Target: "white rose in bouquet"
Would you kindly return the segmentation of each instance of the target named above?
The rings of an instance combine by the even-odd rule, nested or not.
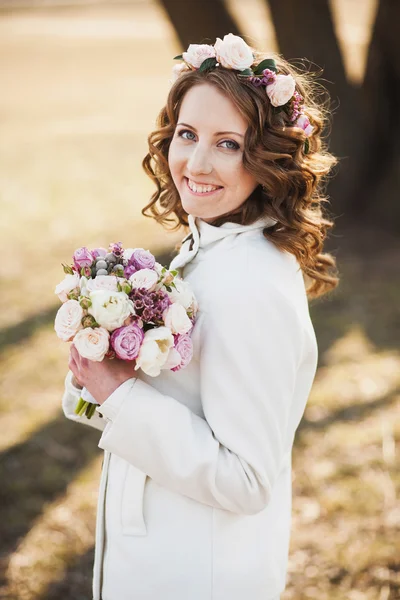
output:
[[[194,295],[192,291],[191,287],[188,282],[178,278],[174,279],[175,288],[173,287],[167,292],[170,299],[173,303],[177,303],[183,306],[187,310],[192,304],[194,300]]]
[[[125,292],[113,292],[105,290],[93,290],[89,296],[92,303],[87,312],[92,315],[98,324],[109,331],[112,331],[122,326],[127,318],[131,315],[135,314],[133,303]]]
[[[165,311],[163,315],[164,321],[166,326],[171,330],[173,334],[183,334],[188,332],[192,327],[192,323],[188,316],[184,307],[178,303],[174,303],[168,307]]]
[[[86,327],[78,332],[73,339],[73,343],[81,356],[90,360],[98,362],[102,361],[109,348],[109,340],[110,336],[108,331],[102,327],[90,328],[92,327]]]
[[[55,293],[64,304],[68,299],[68,293],[75,289],[80,287],[80,278],[78,272],[73,274],[67,274],[63,280],[57,285],[55,289]]]
[[[157,273],[159,277],[161,276],[163,268],[164,268],[162,264],[156,261],[153,268]]]
[[[171,330],[167,327],[162,326],[160,327],[154,328],[146,332],[136,361],[135,370],[141,369],[150,376],[155,377],[159,375],[169,356],[169,351],[174,345],[174,339]]]
[[[97,290],[104,290],[114,292],[118,292],[118,282],[121,284],[126,281],[123,277],[120,277],[108,275],[96,275],[96,277],[87,281],[86,287],[88,292],[91,292]]]
[[[123,252],[122,257],[123,255],[123,259],[128,261],[131,257],[134,252],[135,249],[133,248],[126,248]]]
[[[78,301],[74,300],[67,300],[59,309],[56,316],[54,328],[58,337],[64,341],[69,341],[82,327],[81,321],[84,315],[84,312]]]
[[[129,281],[133,288],[144,288],[149,291],[153,291],[156,287],[157,282],[159,277],[156,271],[148,268],[144,268],[134,273],[129,277]]]

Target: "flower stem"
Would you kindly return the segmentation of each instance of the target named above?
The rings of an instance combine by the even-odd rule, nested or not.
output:
[[[82,397],[80,397],[78,402],[74,410],[75,414],[79,415],[83,405],[85,401],[84,401]]]
[[[87,418],[89,419],[93,416],[96,406],[95,404],[89,403],[88,402],[88,406],[85,413]]]
[[[80,415],[78,416],[83,416],[85,412],[88,405],[88,402],[82,399],[82,405],[80,410],[78,414]]]

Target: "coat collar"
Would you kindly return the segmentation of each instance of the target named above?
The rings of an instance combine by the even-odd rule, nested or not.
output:
[[[273,226],[277,221],[271,217],[264,216],[253,223],[249,225],[242,225],[237,223],[227,222],[218,227],[212,225],[198,217],[188,214],[188,221],[190,232],[184,239],[179,253],[172,261],[170,265],[170,269],[177,269],[183,266],[192,260],[200,248],[204,248],[211,244],[228,236],[258,229],[262,229]]]

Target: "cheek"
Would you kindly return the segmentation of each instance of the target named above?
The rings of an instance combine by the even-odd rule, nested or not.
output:
[[[186,159],[184,150],[172,141],[170,145],[168,156],[168,164],[172,177],[179,174],[180,170],[181,171]]]
[[[245,168],[243,164],[243,157],[238,155],[234,160],[226,161],[225,164],[221,164],[221,170],[225,170],[225,176],[230,186],[242,191],[245,194],[249,193],[256,187],[257,183],[254,177]]]

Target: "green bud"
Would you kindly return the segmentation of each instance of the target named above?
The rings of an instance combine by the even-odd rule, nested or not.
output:
[[[132,290],[132,288],[129,282],[124,282],[121,287],[121,291],[126,292],[124,293],[129,294]]]
[[[73,268],[68,265],[64,265],[62,262],[62,268],[63,266],[64,273],[68,274],[72,274],[74,273]]]
[[[92,302],[89,297],[87,297],[83,296],[79,301],[80,305],[83,309],[88,309],[92,304]]]
[[[94,328],[99,327],[99,324],[97,323],[92,315],[86,315],[82,318],[81,322],[83,327],[85,328],[90,327]]]
[[[67,295],[68,299],[73,300],[78,300],[80,292],[78,289],[72,289]]]
[[[80,272],[81,276],[84,276],[88,278],[91,276],[91,268],[89,267],[82,267]]]

